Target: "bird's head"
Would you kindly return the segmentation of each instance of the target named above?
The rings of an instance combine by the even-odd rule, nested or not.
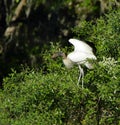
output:
[[[66,59],[66,57],[65,53],[64,53],[60,51],[61,52],[57,52],[52,55],[52,59],[53,59],[60,56],[64,59],[65,57]]]

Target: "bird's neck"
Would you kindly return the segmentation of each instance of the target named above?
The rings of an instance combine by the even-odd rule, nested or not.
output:
[[[63,53],[63,52],[59,55],[62,56],[64,65],[69,69],[70,68],[72,68],[74,63],[67,57],[65,53]]]
[[[67,57],[65,53],[62,53],[61,55],[63,59],[66,59]]]
[[[63,58],[63,62],[65,66],[69,69],[73,67],[74,64],[69,58],[65,57],[67,58]]]

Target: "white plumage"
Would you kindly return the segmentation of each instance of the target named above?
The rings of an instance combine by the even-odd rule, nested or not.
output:
[[[93,54],[93,50],[92,49],[89,45],[82,41],[75,39],[69,39],[69,42],[74,45],[74,51],[69,54],[68,54],[67,58],[68,58],[74,63],[79,64],[77,65],[84,64],[87,68],[92,69],[92,67],[90,63],[89,64],[88,59],[92,59],[96,60],[96,56]]]
[[[77,64],[79,68],[80,72],[79,78],[78,81],[78,85],[82,76],[82,88],[83,86],[83,82],[84,72],[82,67],[81,66],[83,63],[88,69],[92,69],[93,67],[93,65],[87,60],[90,59],[96,60],[97,59],[95,55],[94,56],[93,51],[92,49],[89,45],[84,42],[80,40],[74,39],[69,39],[69,41],[74,47],[74,51],[70,53],[66,56],[65,54],[61,52],[55,53],[52,57],[54,58],[58,56],[62,56],[63,58],[63,62],[67,68],[69,68],[73,67],[74,64]]]
[[[92,53],[92,49],[89,45],[84,42],[80,40],[74,39],[69,39],[69,42],[74,45],[74,51],[78,51],[86,53]]]

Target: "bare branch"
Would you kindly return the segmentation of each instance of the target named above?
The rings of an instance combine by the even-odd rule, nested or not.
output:
[[[21,0],[21,1],[18,5],[15,11],[14,15],[11,20],[11,22],[16,21],[19,17],[23,8],[26,4],[26,0]],[[9,36],[13,35],[15,31],[17,26],[15,25],[11,25],[13,26],[8,26],[5,31],[4,36],[8,37]]]

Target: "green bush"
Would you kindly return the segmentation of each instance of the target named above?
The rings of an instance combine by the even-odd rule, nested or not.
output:
[[[116,11],[108,15],[104,18],[99,19],[94,26],[93,23],[83,23],[82,28],[79,27],[74,29],[75,33],[86,40],[94,41],[95,45],[97,48],[97,52],[96,54],[98,59],[94,66],[94,70],[90,70],[86,69],[85,73],[84,82],[84,89],[81,88],[81,83],[77,87],[77,81],[79,73],[78,67],[76,66],[70,70],[68,70],[63,66],[61,58],[58,58],[58,60],[52,60],[50,55],[59,49],[59,44],[51,44],[50,49],[42,52],[44,53],[42,54],[44,63],[42,69],[39,71],[32,70],[25,68],[22,72],[18,73],[14,70],[9,76],[4,79],[3,88],[0,92],[0,125],[61,125],[81,125],[120,125],[120,95],[119,91],[120,85],[120,64],[119,60],[120,54],[119,47],[120,49],[120,42],[116,42],[119,40],[120,36],[118,35],[120,27],[117,23],[120,17],[119,15],[120,11]],[[61,50],[65,51],[64,52],[70,49],[66,48]],[[118,26],[118,29],[114,28]],[[116,49],[112,48],[116,47]]]

